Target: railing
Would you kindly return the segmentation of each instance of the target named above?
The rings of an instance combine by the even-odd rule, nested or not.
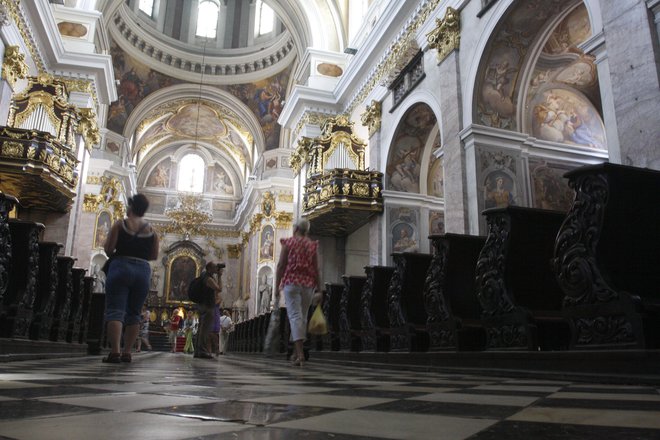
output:
[[[335,169],[311,178],[307,181],[303,198],[303,214],[310,215],[336,207],[358,209],[367,209],[382,212],[382,178],[383,174],[379,172],[344,169]]]
[[[303,200],[303,215],[309,218],[312,222],[312,233],[320,235],[345,235],[352,232],[367,222],[372,215],[383,212],[382,181],[383,174],[379,172],[344,169],[334,169],[308,179],[304,189]]]
[[[47,133],[31,130],[7,127],[0,127],[0,170],[4,178],[0,181],[0,190],[16,195],[25,207],[38,207],[59,211],[66,210],[75,195],[75,191],[78,181],[78,161],[73,151]]]

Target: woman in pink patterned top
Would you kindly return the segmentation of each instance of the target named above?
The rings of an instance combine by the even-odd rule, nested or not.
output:
[[[303,343],[307,333],[307,316],[315,288],[321,290],[317,253],[318,242],[312,240],[307,237],[310,225],[306,219],[301,219],[296,224],[293,237],[281,240],[282,248],[277,267],[276,282],[277,295],[281,289],[284,294],[286,307],[291,330],[291,336],[294,343],[293,364],[301,367],[304,361]]]

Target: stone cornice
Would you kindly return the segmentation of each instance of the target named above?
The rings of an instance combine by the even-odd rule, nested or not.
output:
[[[294,129],[294,139],[300,130],[299,127],[293,128],[302,118],[307,113],[311,111],[318,113],[325,113],[331,115],[337,114],[340,110],[335,95],[331,92],[314,89],[306,86],[299,85],[293,89],[288,98],[288,100],[278,121],[283,126]]]
[[[114,75],[111,56],[103,54],[91,54],[70,52],[65,49],[49,4],[41,1],[21,1],[20,6],[24,12],[28,22],[36,24],[30,28],[30,32],[41,52],[44,65],[49,72],[57,76],[70,77],[71,72],[76,72],[76,79],[85,79],[93,81],[99,102],[103,104],[108,104],[117,99],[117,93],[114,81]]]
[[[295,44],[292,35],[287,31],[283,32],[276,42],[266,49],[257,52],[224,56],[208,55],[204,56],[200,53],[191,53],[183,48],[179,49],[168,43],[160,40],[145,30],[135,25],[128,9],[124,5],[116,9],[112,17],[108,22],[110,33],[114,40],[127,53],[155,70],[182,80],[200,82],[202,63],[205,67],[204,82],[208,84],[221,85],[253,82],[270,77],[280,72],[292,63],[296,56]]]

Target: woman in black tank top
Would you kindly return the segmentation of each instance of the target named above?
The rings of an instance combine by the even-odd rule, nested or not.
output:
[[[103,358],[103,362],[116,363],[131,361],[131,351],[139,332],[141,311],[149,289],[151,274],[151,269],[148,261],[157,259],[158,253],[158,237],[150,225],[143,218],[149,204],[147,198],[140,193],[128,199],[127,218],[114,223],[104,245],[104,250],[112,259],[107,272],[106,283],[106,304],[105,317],[111,350],[107,357]],[[121,343],[122,329],[124,334],[122,350]]]

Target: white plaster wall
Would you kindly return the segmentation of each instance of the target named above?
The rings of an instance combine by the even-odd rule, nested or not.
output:
[[[345,273],[348,275],[352,275],[365,276],[364,267],[369,264],[369,250],[370,246],[369,237],[369,226],[367,223],[357,230],[347,238],[345,250],[346,262],[346,268]]]

